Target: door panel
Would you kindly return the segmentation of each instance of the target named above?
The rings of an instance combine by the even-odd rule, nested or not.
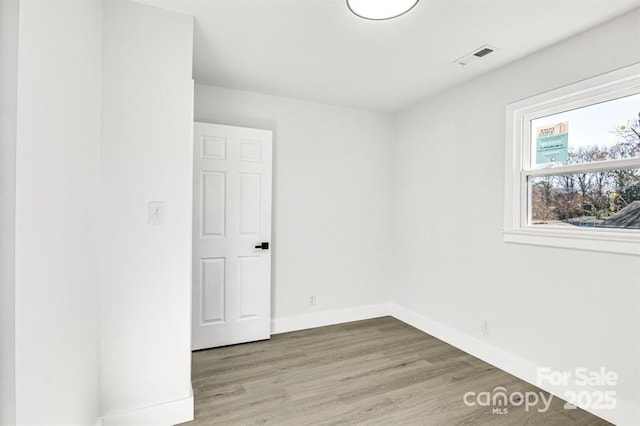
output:
[[[259,300],[256,299],[260,294],[259,288],[260,282],[260,260],[258,256],[247,256],[239,259],[240,270],[239,284],[240,282],[240,318],[254,318],[258,313]]]
[[[271,257],[270,251],[259,248],[261,243],[271,241],[271,188],[272,136],[270,131],[194,122],[194,190],[193,251],[194,255],[192,303],[193,325],[192,349],[201,349],[270,338]]]
[[[202,175],[202,205],[204,222],[203,225],[203,236],[224,237],[225,233],[225,217],[226,201],[225,196],[226,190],[225,186],[226,178],[225,173],[215,172],[203,172]]]
[[[202,259],[202,288],[202,322],[206,323],[217,322],[224,322],[225,274],[225,258],[218,258],[216,259]]]
[[[246,175],[240,175],[240,206],[239,210],[240,214],[240,233],[243,235],[259,235],[260,225],[260,212],[261,208],[260,201],[260,175]]]

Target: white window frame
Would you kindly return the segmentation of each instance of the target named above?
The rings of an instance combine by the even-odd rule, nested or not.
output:
[[[530,225],[528,219],[530,215],[528,209],[529,189],[526,179],[530,176],[543,176],[580,171],[599,171],[606,169],[640,167],[640,158],[635,159],[613,160],[575,165],[557,166],[552,168],[534,169],[530,168],[531,144],[531,120],[537,118],[606,101],[640,92],[640,63],[628,67],[582,81],[510,104],[506,107],[505,185],[504,242],[517,243],[627,254],[640,256],[640,229],[620,229]]]

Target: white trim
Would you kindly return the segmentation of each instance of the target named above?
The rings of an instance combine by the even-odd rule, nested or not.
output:
[[[313,328],[350,322],[386,316],[390,315],[390,304],[377,304],[375,305],[368,305],[345,309],[316,312],[272,319],[271,324],[271,333],[276,334]]]
[[[613,232],[607,232],[606,230],[588,228],[576,230],[571,230],[564,228],[555,228],[546,226],[536,230],[531,227],[525,228],[515,231],[503,231],[504,241],[508,243],[516,243],[541,246],[583,250],[631,255],[640,255],[640,240],[627,235],[623,235]]]
[[[537,169],[524,170],[522,174],[523,179],[527,177],[535,177],[554,176],[581,172],[590,173],[602,171],[608,171],[621,169],[636,168],[640,167],[640,161],[637,157],[632,159],[623,159],[602,161],[561,166]]]
[[[543,176],[569,173],[579,170],[592,171],[636,167],[640,164],[640,159],[615,160],[581,165],[572,165],[560,166],[547,169],[533,169],[529,168],[530,144],[529,119],[575,108],[637,92],[640,88],[640,64],[636,64],[588,79],[507,105],[506,109],[504,238],[504,242],[547,246],[636,255],[640,255],[640,234],[637,230],[611,229],[558,228],[528,225],[528,195],[527,176]]]
[[[194,404],[193,391],[192,389],[188,397],[179,399],[148,407],[141,408],[122,413],[110,414],[99,418],[96,424],[98,426],[128,426],[132,425],[141,426],[170,426],[190,421],[194,419]]]
[[[580,387],[574,384],[569,387],[537,385],[537,371],[540,366],[526,359],[511,353],[480,339],[454,329],[447,325],[438,322],[408,309],[392,304],[391,309],[391,315],[397,319],[406,323],[461,350],[546,391],[559,398],[564,399],[563,395],[569,390],[593,392],[595,390],[586,386]],[[612,410],[594,410],[582,407],[587,411],[601,418],[618,425],[640,425],[640,408],[618,398],[616,408]]]

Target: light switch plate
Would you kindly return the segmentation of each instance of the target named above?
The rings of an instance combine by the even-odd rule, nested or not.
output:
[[[148,215],[148,225],[163,225],[164,221],[164,202],[153,201],[149,202]]]

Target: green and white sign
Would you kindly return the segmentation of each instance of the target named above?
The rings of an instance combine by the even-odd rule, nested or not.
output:
[[[568,122],[564,122],[549,126],[539,127],[536,131],[536,164],[542,164],[556,162],[564,162],[568,160]]]

